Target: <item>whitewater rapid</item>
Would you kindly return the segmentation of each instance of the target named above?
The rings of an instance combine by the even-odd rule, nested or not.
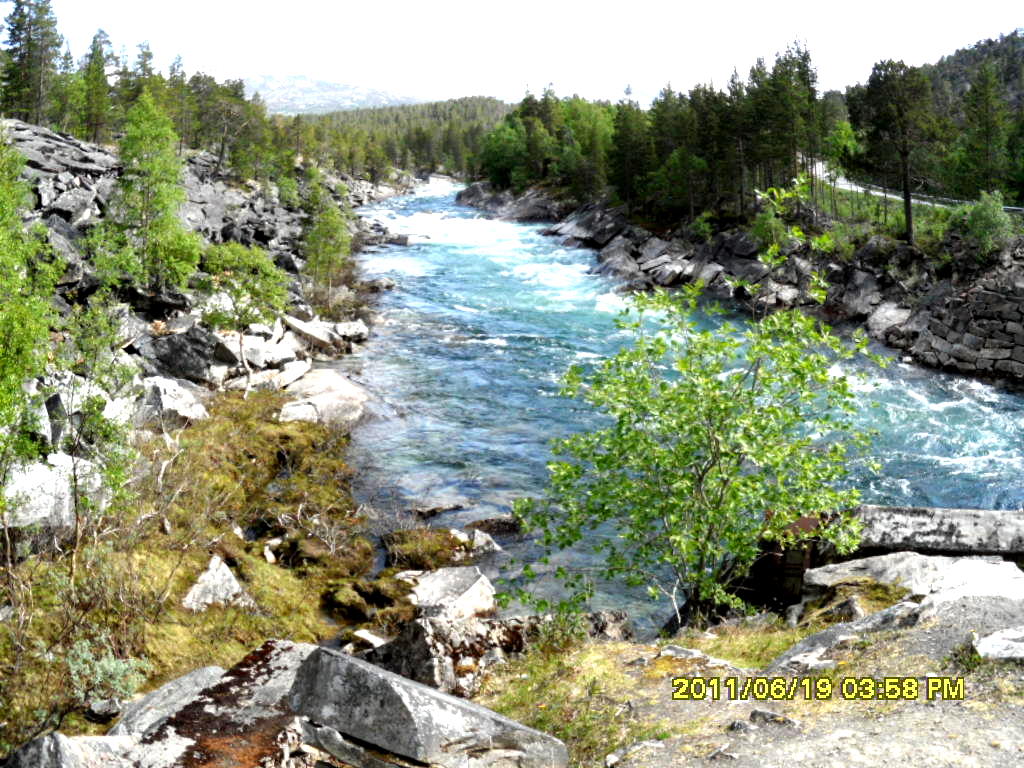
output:
[[[362,215],[381,220],[393,233],[410,235],[409,247],[385,247],[360,257],[365,276],[394,278],[398,287],[382,295],[370,344],[342,364],[377,396],[374,415],[353,434],[352,463],[359,468],[356,496],[379,505],[463,505],[465,509],[445,515],[441,523],[455,525],[505,512],[516,497],[539,493],[545,484],[550,440],[597,423],[581,404],[558,397],[559,381],[568,366],[613,353],[629,340],[613,323],[625,302],[612,281],[590,274],[594,252],[564,247],[541,233],[545,226],[502,221],[454,203],[457,185],[436,179],[411,194],[362,209]],[[887,369],[866,369],[869,378],[856,386],[865,406],[860,415],[863,425],[880,431],[871,452],[882,468],[878,475],[857,464],[854,479],[865,501],[879,504],[1024,509],[1024,397],[1003,387],[908,366],[894,357]],[[636,597],[614,587],[601,598],[608,607],[634,606]],[[563,561],[586,565],[588,555],[584,552],[566,554]]]

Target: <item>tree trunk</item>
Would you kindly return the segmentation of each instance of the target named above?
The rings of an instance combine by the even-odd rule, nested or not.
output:
[[[243,393],[243,400],[246,400],[251,390],[252,378],[252,371],[245,355],[244,340],[244,336],[243,332],[239,331],[239,354],[246,376],[246,384]]]
[[[909,151],[901,154],[901,169],[904,209],[905,221],[906,229],[905,234],[905,238],[908,244],[914,245],[913,230],[913,218],[911,197],[910,180]]]

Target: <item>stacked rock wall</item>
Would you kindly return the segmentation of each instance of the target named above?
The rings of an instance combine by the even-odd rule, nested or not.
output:
[[[994,273],[983,277],[963,291],[951,295],[933,309],[927,310],[927,326],[920,334],[910,351],[914,357],[929,366],[953,369],[964,373],[998,375],[1015,379],[1024,379],[1024,270],[1000,269]]]

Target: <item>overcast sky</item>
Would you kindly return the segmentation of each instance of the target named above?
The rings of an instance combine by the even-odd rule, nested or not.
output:
[[[735,67],[744,78],[757,56],[769,59],[796,39],[810,49],[822,91],[866,80],[875,61],[892,57],[917,66],[983,39],[1008,33],[1024,22],[1020,2],[963,2],[888,0],[745,2],[722,0],[626,0],[618,2],[561,0],[388,1],[333,2],[321,0],[51,0],[61,28],[76,58],[84,53],[96,28],[106,29],[118,53],[125,48],[133,61],[138,43],[148,40],[162,69],[179,53],[188,72],[202,71],[222,79],[264,75],[305,75],[326,81],[376,88],[425,100],[485,94],[516,102],[528,88],[538,93],[550,82],[558,94],[618,100],[628,84],[641,104],[647,104],[667,81],[679,91],[708,80],[723,87]],[[0,2],[4,16],[11,2]]]

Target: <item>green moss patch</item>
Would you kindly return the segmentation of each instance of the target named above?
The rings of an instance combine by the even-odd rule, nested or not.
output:
[[[465,542],[461,541],[448,530],[437,528],[424,528],[420,529],[393,531],[382,539],[387,552],[387,564],[392,567],[417,570],[433,570],[466,562],[471,549]]]

